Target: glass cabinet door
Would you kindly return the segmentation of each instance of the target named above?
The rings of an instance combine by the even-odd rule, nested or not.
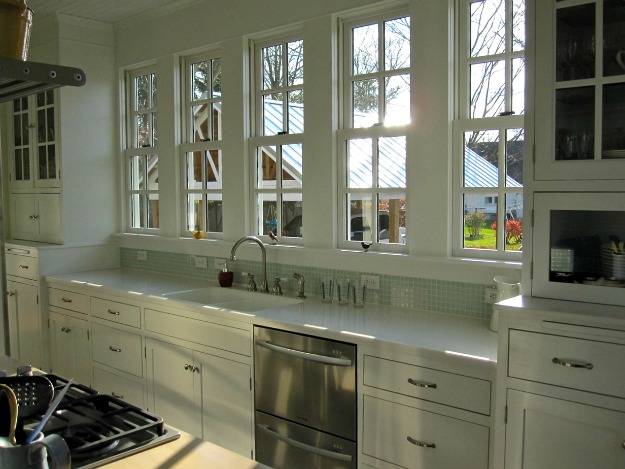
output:
[[[36,163],[36,171],[34,183],[35,187],[55,187],[59,185],[59,173],[57,157],[57,133],[54,91],[50,90],[49,91],[37,93],[35,97],[36,107],[36,129],[37,153],[33,157]]]
[[[536,126],[536,155],[535,176],[536,180],[624,179],[625,159],[625,2],[618,0],[551,0],[536,2],[536,82],[535,86]]]

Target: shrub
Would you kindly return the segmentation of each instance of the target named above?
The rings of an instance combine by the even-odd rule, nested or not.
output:
[[[522,241],[522,222],[518,220],[507,220],[505,225],[506,229],[505,240],[506,244],[514,244],[518,243]],[[496,221],[492,223],[491,228],[496,231],[497,227],[497,223]]]
[[[473,239],[480,237],[480,231],[486,219],[486,215],[481,212],[475,211],[465,215],[465,224],[469,229],[469,237]]]

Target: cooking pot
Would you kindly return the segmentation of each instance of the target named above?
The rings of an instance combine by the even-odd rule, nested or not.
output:
[[[31,29],[33,12],[27,6],[25,0],[0,0],[0,56],[8,57],[20,60],[26,60],[27,56]]]

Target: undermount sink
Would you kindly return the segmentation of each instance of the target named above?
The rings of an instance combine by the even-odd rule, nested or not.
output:
[[[250,292],[225,288],[215,287],[206,287],[202,288],[173,292],[162,295],[170,299],[207,305],[225,308],[243,312],[251,312],[265,310],[283,306],[301,303],[302,299],[280,296],[269,295],[257,292]]]

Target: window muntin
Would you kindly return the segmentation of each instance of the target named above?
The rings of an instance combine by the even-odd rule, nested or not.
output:
[[[360,248],[360,242],[372,243],[372,250],[405,251],[406,222],[407,162],[407,134],[410,121],[410,17],[404,12],[393,11],[388,13],[354,20],[343,23],[343,109],[342,128],[339,133],[342,181],[341,193],[339,246]]]
[[[254,156],[253,172],[255,180],[253,194],[254,219],[253,224],[257,235],[267,235],[271,233],[281,238],[283,243],[300,244],[303,237],[303,221],[302,206],[304,107],[303,40],[297,37],[287,37],[256,43],[254,47],[256,69],[255,106],[256,123],[251,143]]]
[[[458,119],[454,123],[454,132],[456,160],[454,179],[456,203],[454,211],[454,254],[463,256],[511,258],[518,259],[522,248],[523,201],[523,167],[525,92],[525,61],[524,54],[525,0],[462,0],[459,25]]]
[[[149,68],[128,72],[126,84],[128,93],[127,116],[127,147],[125,151],[127,180],[128,220],[128,226],[131,231],[151,231],[160,227],[159,214],[158,155],[156,148],[158,143],[157,122],[157,77],[155,72]]]
[[[184,112],[184,139],[180,146],[180,154],[182,159],[184,219],[183,231],[189,236],[194,232],[203,232],[204,236],[218,238],[223,233],[222,206],[223,195],[222,176],[223,159],[222,154],[222,93],[221,89],[222,77],[221,59],[218,50],[186,58],[184,64],[183,108]]]

